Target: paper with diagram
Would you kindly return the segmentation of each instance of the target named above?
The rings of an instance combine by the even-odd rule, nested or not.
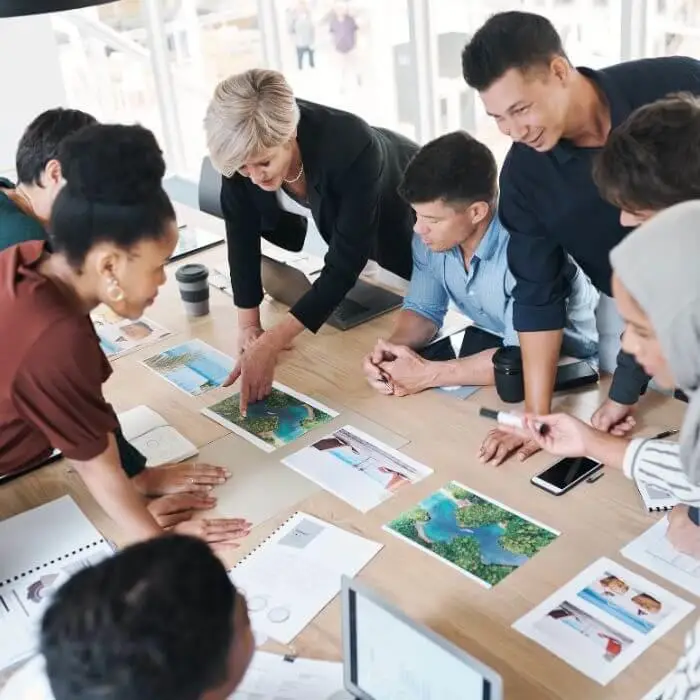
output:
[[[112,554],[112,549],[68,495],[0,522],[0,670],[35,652],[37,625],[52,593],[74,573]]]
[[[328,700],[343,687],[343,663],[285,657],[257,650],[243,680],[229,700]]]
[[[253,626],[281,643],[289,644],[340,591],[342,575],[355,576],[382,548],[381,544],[368,540],[306,513],[297,512],[250,554],[242,559],[230,572],[231,579],[246,595],[249,612]]]
[[[700,597],[700,560],[678,552],[670,543],[666,537],[666,531],[668,527],[668,518],[664,517],[640,536],[627,545],[621,550],[621,554],[632,561]]]

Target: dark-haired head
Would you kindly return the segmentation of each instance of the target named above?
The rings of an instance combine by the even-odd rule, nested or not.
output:
[[[571,100],[571,88],[578,74],[567,58],[561,38],[550,21],[542,16],[528,12],[511,11],[494,14],[474,35],[462,52],[463,75],[468,85],[478,90],[488,113],[495,118],[501,131],[517,142],[521,142],[539,151],[547,151],[554,147],[564,134]]]
[[[25,192],[30,198],[35,215],[40,219],[45,221],[49,219],[52,205],[62,185],[61,168],[58,159],[58,151],[63,141],[83,128],[96,123],[96,119],[91,115],[79,110],[60,108],[56,108],[44,112],[34,119],[25,130],[19,142],[16,154],[16,170],[18,183],[24,188]]]
[[[432,250],[443,251],[465,242],[491,220],[495,208],[497,196],[497,164],[489,148],[462,130],[441,136],[422,147],[407,166],[399,190],[400,196],[412,206],[416,214],[415,231]]]
[[[131,546],[114,556],[76,574],[59,589],[43,618],[40,645],[55,700],[225,700],[233,691],[245,673],[254,649],[245,601],[234,589],[222,564],[203,541],[183,536],[166,536]]]
[[[88,301],[106,304],[121,316],[137,319],[155,298],[159,287],[165,280],[164,267],[177,244],[178,234],[173,207],[162,186],[166,163],[154,135],[148,130],[138,125],[92,125],[64,141],[58,153],[65,183],[54,204],[50,224],[50,238],[54,252],[63,259],[73,275],[80,278],[79,288]]]
[[[594,162],[594,178],[603,197],[621,210],[621,223],[625,226],[637,226],[658,212],[681,202],[700,199],[700,101],[691,94],[675,94],[639,108],[611,132],[604,147]]]

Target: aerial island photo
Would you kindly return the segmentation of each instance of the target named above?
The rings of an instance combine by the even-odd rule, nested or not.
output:
[[[385,526],[386,530],[423,549],[488,587],[497,584],[557,538],[559,533],[465,487],[453,480],[424,499],[416,506],[400,515]]]

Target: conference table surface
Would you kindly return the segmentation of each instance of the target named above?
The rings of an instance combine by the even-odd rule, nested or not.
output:
[[[435,391],[404,398],[384,397],[372,392],[361,374],[361,359],[378,337],[389,336],[394,314],[388,314],[344,333],[324,325],[316,336],[305,332],[282,357],[275,378],[290,387],[382,427],[408,441],[401,451],[434,469],[432,475],[364,514],[327,492],[313,487],[309,496],[256,525],[238,549],[232,549],[228,561],[232,564],[260,543],[293,513],[299,509],[385,545],[358,577],[416,620],[424,623],[498,671],[504,679],[506,699],[529,700],[564,697],[568,700],[637,699],[672,668],[682,649],[683,636],[697,618],[694,612],[656,643],[607,686],[602,687],[510,627],[519,618],[601,556],[609,557],[695,603],[694,597],[621,557],[620,548],[652,525],[660,516],[646,513],[634,486],[618,469],[606,468],[604,477],[592,484],[586,483],[557,498],[530,484],[530,478],[556,459],[541,453],[523,463],[513,459],[498,468],[481,464],[475,456],[482,440],[494,424],[478,416],[478,407],[504,407],[493,388],[485,388],[463,401]],[[381,530],[382,525],[441,486],[454,479],[562,533],[558,539],[492,589],[486,589],[441,562]],[[169,265],[168,280],[147,316],[172,330],[175,335],[117,360],[104,392],[118,412],[146,403],[200,448],[245,442],[198,412],[212,400],[190,397],[145,368],[139,361],[153,352],[194,336],[229,354],[235,353],[236,319],[231,297],[212,289],[210,315],[195,319],[185,317],[173,273],[182,260]],[[61,461],[0,486],[0,518],[5,518],[69,493],[102,533],[118,543],[122,541],[113,523],[101,511],[67,462]],[[295,639],[290,651],[305,657],[333,660],[341,659],[340,602],[336,599]],[[685,405],[652,391],[640,401],[638,433],[645,434],[680,425]],[[596,387],[556,397],[555,407],[588,419],[607,393],[607,379]],[[223,222],[193,209],[178,207],[180,223],[221,231]],[[186,258],[214,266],[227,259],[224,244]],[[267,299],[262,304],[263,325],[269,326],[285,313],[285,307]],[[267,641],[266,648],[286,653],[290,648]]]

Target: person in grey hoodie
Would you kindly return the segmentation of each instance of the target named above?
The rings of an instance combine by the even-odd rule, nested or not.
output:
[[[525,417],[526,434],[547,451],[562,456],[588,455],[610,467],[622,467],[626,476],[660,487],[673,494],[680,502],[669,514],[668,540],[677,550],[700,560],[700,529],[697,516],[700,503],[700,277],[697,273],[697,262],[700,257],[700,200],[692,200],[671,206],[640,226],[611,251],[614,297],[625,324],[623,346],[649,374],[670,387],[679,386],[689,399],[678,443],[642,438],[631,440],[602,432],[566,414]],[[662,700],[700,700],[700,621],[686,638],[685,653],[664,685]],[[543,437],[535,428],[535,420],[548,427]]]

